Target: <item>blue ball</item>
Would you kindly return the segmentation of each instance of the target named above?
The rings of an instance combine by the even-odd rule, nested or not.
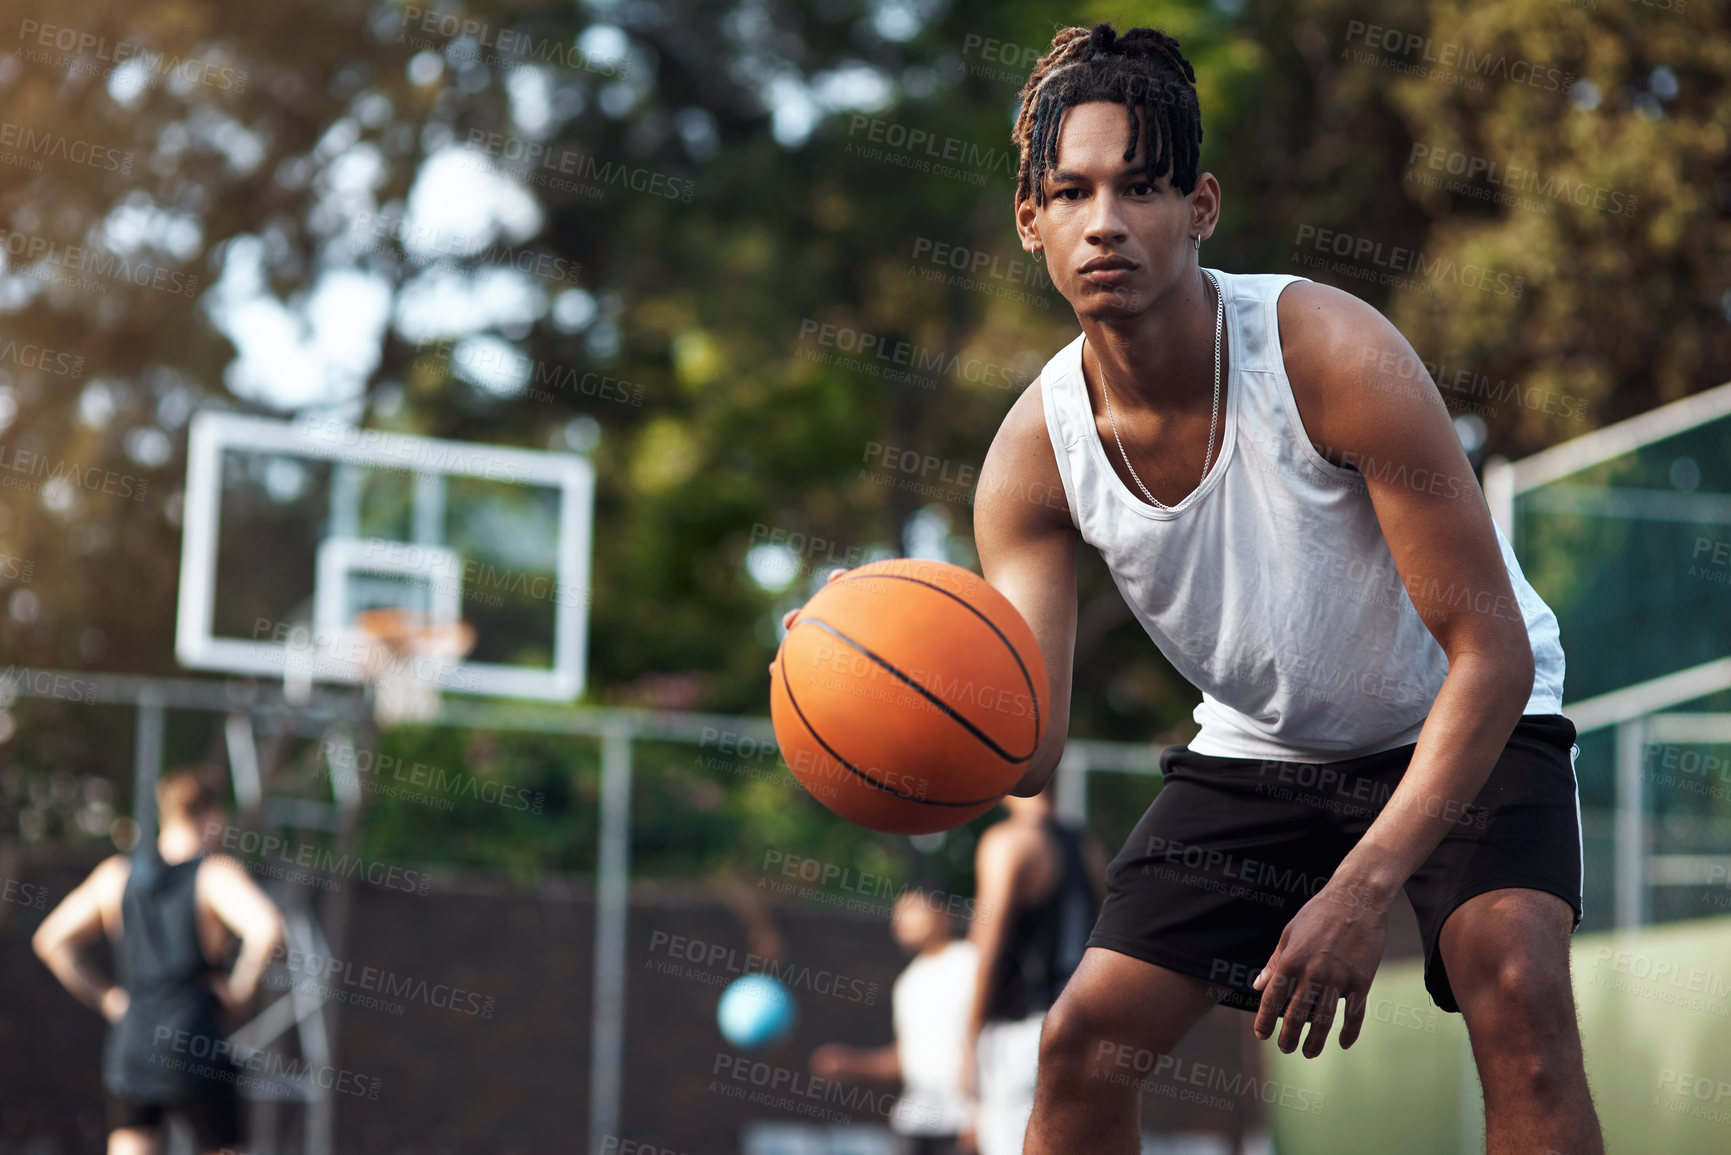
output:
[[[779,981],[766,975],[754,974],[736,979],[722,994],[717,1011],[717,1022],[723,1036],[732,1045],[746,1049],[754,1049],[770,1045],[783,1039],[793,1028],[796,1017],[795,1003],[790,993]]]

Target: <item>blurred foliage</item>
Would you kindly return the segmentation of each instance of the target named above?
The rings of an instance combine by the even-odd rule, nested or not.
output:
[[[0,294],[1,475],[18,483],[21,452],[123,475],[137,500],[83,484],[0,489],[0,557],[29,562],[29,579],[0,563],[2,664],[171,674],[186,418],[201,404],[275,413],[234,369],[235,351],[213,321],[210,291],[237,252],[263,252],[266,293],[303,315],[320,279],[350,272],[382,280],[397,297],[433,266],[390,233],[361,253],[342,239],[359,212],[399,213],[430,156],[491,133],[694,185],[690,202],[605,182],[600,195],[524,180],[544,217],[539,233],[498,250],[447,252],[435,264],[466,278],[521,257],[578,262],[588,303],[559,324],[553,285],[530,285],[536,316],[483,329],[568,379],[596,370],[641,388],[641,406],[561,388],[503,396],[464,379],[448,339],[411,339],[389,326],[358,394],[309,381],[309,406],[380,428],[512,445],[564,448],[573,417],[600,424],[589,700],[762,714],[777,621],[840,556],[908,553],[915,530],[952,560],[972,564],[967,484],[933,501],[869,469],[873,447],[895,446],[975,470],[1013,397],[1076,329],[1061,298],[1010,278],[982,277],[997,293],[926,279],[921,246],[952,245],[1022,269],[1011,221],[1013,103],[1028,66],[1058,27],[1049,4],[976,0],[506,3],[425,6],[484,26],[479,51],[385,0],[253,4],[19,0],[0,47],[6,123],[51,143],[33,153],[6,136],[0,190],[8,257]],[[1225,217],[1203,260],[1231,271],[1297,271],[1358,293],[1387,312],[1433,367],[1578,399],[1568,414],[1506,399],[1481,407],[1489,452],[1519,455],[1731,378],[1730,36],[1719,0],[1674,11],[1630,2],[1251,0],[1082,4],[1065,19],[1161,24],[1180,37],[1200,76],[1206,165],[1225,186]],[[785,780],[715,770],[681,747],[640,748],[635,862],[651,874],[756,876],[765,847],[936,875],[968,869],[969,833],[926,856],[839,824]],[[395,730],[387,750],[486,773],[546,794],[542,816],[370,800],[366,839],[380,853],[514,870],[585,869],[592,856],[593,745],[514,735]],[[1171,672],[1131,618],[1097,558],[1084,550],[1074,733],[1160,744],[1188,737],[1194,692]],[[1436,281],[1424,293],[1299,265],[1306,229],[1335,231],[1525,278],[1519,298]],[[28,711],[0,758],[9,797],[53,770],[112,776],[127,795],[128,731],[61,720],[51,743],[21,732],[56,713]],[[1484,178],[1458,193],[1422,184],[1414,145],[1620,192],[1627,215],[1542,195],[1540,210],[1491,201]],[[810,323],[845,327],[998,367],[991,383],[957,371],[922,388],[811,358]],[[96,288],[59,282],[17,244],[123,251],[198,283],[184,295],[110,279]],[[874,127],[860,116],[1001,155],[955,178],[862,156]],[[764,589],[743,567],[755,534],[808,534],[840,548],[802,556],[786,589]],[[192,83],[165,69],[135,95],[108,76],[122,41],[208,66]],[[629,49],[624,77],[566,54],[562,65],[498,59],[524,46],[603,45],[617,31]],[[1106,777],[1095,791],[1100,833],[1114,847],[1148,794],[1147,783]],[[1451,45],[1503,63],[1480,86],[1400,70]],[[80,57],[45,48],[32,22],[96,40]],[[76,163],[53,140],[112,148],[126,164]],[[1552,87],[1508,78],[1512,65],[1582,78]],[[1400,50],[1367,47],[1370,24],[1395,31]],[[33,368],[26,344],[69,358]],[[136,239],[142,221],[176,242]]]

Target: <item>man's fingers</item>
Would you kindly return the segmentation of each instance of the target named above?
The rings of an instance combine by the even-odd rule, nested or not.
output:
[[[800,607],[786,612],[781,620],[784,631],[791,629],[800,612]],[[826,584],[837,580],[850,571],[844,568],[836,568],[827,573]]]
[[[1280,939],[1273,953],[1268,961],[1252,982],[1253,989],[1263,991],[1266,985],[1278,974],[1283,958],[1283,954],[1287,939],[1287,932],[1283,931]]]
[[[1261,991],[1261,998],[1253,1027],[1254,1032],[1259,1039],[1266,1040],[1270,1038],[1291,994],[1290,984],[1279,969],[1279,951],[1252,985]]]
[[[1346,1012],[1338,1042],[1342,1049],[1350,1048],[1357,1039],[1361,1029],[1368,1003],[1368,992],[1348,994]]]
[[[1324,991],[1312,1013],[1312,1023],[1306,1036],[1303,1053],[1306,1058],[1316,1058],[1324,1048],[1335,1017],[1341,995],[1337,989],[1331,987]]]
[[[1291,1054],[1298,1047],[1305,1023],[1309,1020],[1319,989],[1318,983],[1306,979],[1294,990],[1292,998],[1287,1007],[1278,1044],[1283,1053]]]

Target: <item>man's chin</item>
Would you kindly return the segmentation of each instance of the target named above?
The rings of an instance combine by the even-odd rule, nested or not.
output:
[[[1083,320],[1104,321],[1120,320],[1140,314],[1146,308],[1146,301],[1140,292],[1119,292],[1109,293],[1092,293],[1073,306],[1078,317]]]

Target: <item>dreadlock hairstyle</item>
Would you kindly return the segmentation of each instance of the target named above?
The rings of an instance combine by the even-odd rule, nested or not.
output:
[[[1057,164],[1059,127],[1067,108],[1098,100],[1125,105],[1128,121],[1128,139],[1123,160],[1133,159],[1138,143],[1138,108],[1143,112],[1147,180],[1152,184],[1163,174],[1185,196],[1194,190],[1198,179],[1202,133],[1194,70],[1179,50],[1179,41],[1159,30],[1138,26],[1119,36],[1108,21],[1091,28],[1069,27],[1056,33],[1051,51],[1039,59],[1020,93],[1020,108],[1011,138],[1020,150],[1017,197],[1045,206],[1044,175]]]

